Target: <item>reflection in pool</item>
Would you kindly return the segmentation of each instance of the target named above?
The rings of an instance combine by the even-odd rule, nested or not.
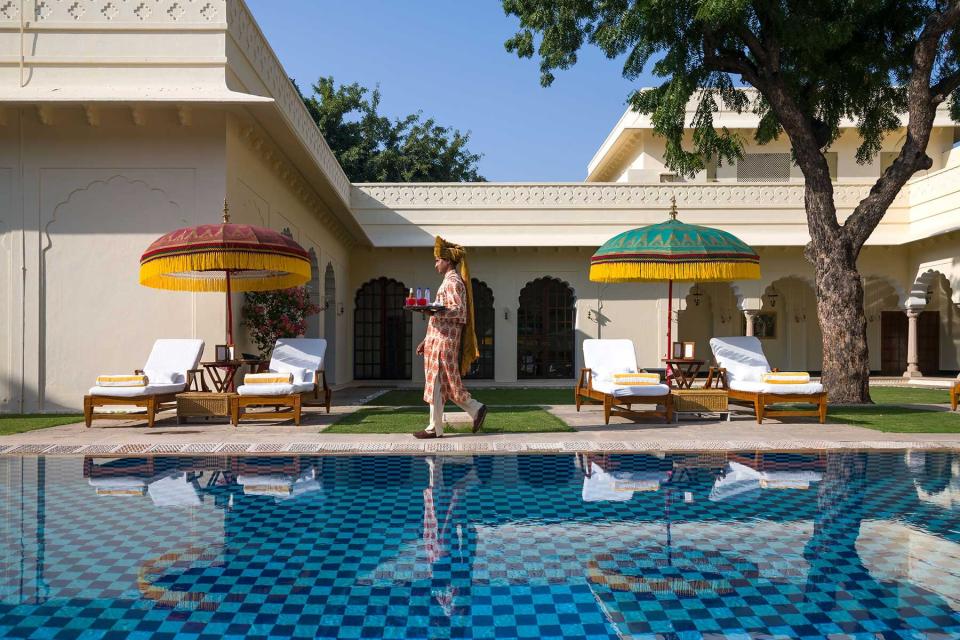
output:
[[[23,638],[259,638],[370,637],[691,638],[960,637],[960,458],[952,452],[858,452],[535,455],[62,458],[0,457],[0,636]]]

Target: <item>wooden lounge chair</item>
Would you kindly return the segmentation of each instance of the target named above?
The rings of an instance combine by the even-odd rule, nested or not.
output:
[[[764,417],[788,417],[809,416],[818,417],[820,424],[825,422],[827,411],[827,395],[820,383],[810,382],[799,384],[770,384],[762,381],[762,375],[772,372],[758,338],[750,336],[711,338],[710,345],[715,359],[720,367],[726,370],[726,381],[729,398],[734,401],[753,405],[757,423],[762,423]],[[790,402],[810,403],[818,406],[815,410],[792,410],[786,411],[765,409],[769,405]]]
[[[145,407],[147,411],[146,420],[149,427],[154,427],[156,412],[175,407],[175,395],[190,388],[197,373],[201,371],[197,369],[205,343],[198,339],[157,339],[144,367],[134,372],[148,377],[149,385],[138,387],[118,387],[96,386],[90,389],[89,394],[84,397],[84,412],[85,426],[90,427],[93,419],[111,419],[132,420],[139,416],[128,414],[94,412],[97,407],[116,405]]]
[[[323,404],[330,413],[332,393],[327,383],[323,364],[326,346],[326,339],[297,338],[295,339],[278,339],[272,354],[268,373],[292,373],[293,383],[269,384],[245,384],[237,388],[237,395],[231,399],[231,422],[236,427],[241,419],[270,420],[293,420],[295,425],[300,425],[301,412],[304,396],[312,395],[314,399],[319,399],[320,389],[324,390]],[[245,408],[251,406],[273,406],[279,410],[274,413],[246,413]],[[279,408],[288,408],[282,413]]]
[[[956,381],[950,389],[950,402],[952,410],[956,411],[958,406],[958,402],[960,402],[960,380]]]
[[[603,405],[605,424],[609,424],[611,414],[634,420],[646,418],[663,418],[666,423],[673,422],[673,404],[669,386],[664,384],[627,386],[615,384],[612,376],[617,373],[634,373],[638,371],[633,341],[627,339],[586,339],[583,344],[584,362],[575,390],[575,399],[577,412],[583,403],[598,403]],[[636,411],[631,408],[633,404],[655,406],[652,410]]]

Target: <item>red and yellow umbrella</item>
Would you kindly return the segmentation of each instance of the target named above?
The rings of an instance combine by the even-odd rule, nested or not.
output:
[[[181,291],[226,293],[227,327],[227,343],[233,346],[232,313],[230,302],[230,291],[266,291],[300,286],[311,279],[311,261],[308,253],[290,237],[270,229],[250,225],[229,223],[228,206],[224,203],[223,223],[202,225],[179,229],[166,234],[153,242],[141,257],[139,278],[140,284],[154,288]]]

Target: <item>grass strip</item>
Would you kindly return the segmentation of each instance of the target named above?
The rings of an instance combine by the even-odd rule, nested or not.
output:
[[[409,407],[393,408],[364,408],[347,415],[324,431],[326,433],[356,434],[361,433],[381,434],[390,433],[412,433],[426,427],[428,422],[428,411],[425,405],[423,408]],[[505,410],[491,409],[486,418],[482,433],[570,432],[574,430],[557,417],[538,407],[522,406]],[[445,432],[454,433],[470,433],[470,424],[459,423],[445,428]]]
[[[574,405],[573,385],[568,388],[502,388],[470,389],[472,396],[479,401],[492,406],[505,405]],[[419,389],[392,390],[369,401],[365,404],[377,406],[394,406],[398,407],[427,405],[423,402],[423,391]],[[448,406],[453,410],[454,405],[448,402]]]
[[[0,415],[0,435],[9,435],[74,423],[83,422],[83,415],[79,414],[12,414],[8,415]]]

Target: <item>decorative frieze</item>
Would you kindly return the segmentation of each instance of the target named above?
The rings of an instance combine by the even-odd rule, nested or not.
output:
[[[19,23],[22,5],[25,20],[32,26],[75,24],[79,25],[162,24],[212,24],[225,19],[227,0],[21,0],[0,0],[0,23]]]
[[[586,183],[507,184],[485,183],[457,184],[354,184],[352,207],[356,209],[478,208],[554,209],[559,208],[667,208],[675,196],[679,209],[756,208],[804,208],[804,185],[800,183],[781,184],[709,183],[637,184]],[[835,200],[839,208],[852,208],[869,193],[872,183],[841,184],[835,185]],[[893,206],[904,206],[907,200],[902,192]]]

